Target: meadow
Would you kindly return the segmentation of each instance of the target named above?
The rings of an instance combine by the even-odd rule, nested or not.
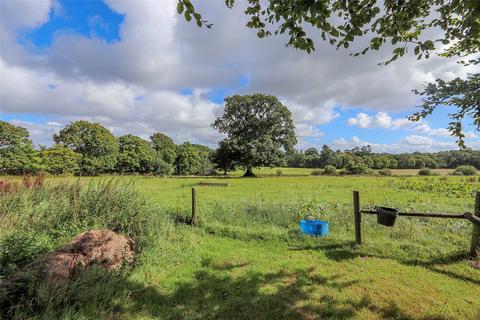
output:
[[[72,233],[87,228],[116,226],[121,221],[120,230],[133,236],[143,232],[150,234],[143,241],[143,249],[136,264],[129,272],[113,275],[98,270],[84,275],[72,285],[54,293],[44,294],[37,309],[22,305],[16,310],[15,317],[78,319],[100,318],[117,319],[444,319],[478,319],[480,315],[480,271],[472,266],[468,258],[471,224],[466,221],[400,217],[393,229],[378,225],[373,215],[363,218],[364,245],[354,245],[352,190],[359,191],[363,207],[383,205],[410,211],[461,213],[474,210],[473,192],[480,189],[480,184],[458,176],[432,177],[310,176],[308,169],[282,169],[282,174],[277,177],[277,169],[260,169],[258,178],[238,178],[239,172],[227,177],[171,177],[127,176],[115,177],[113,187],[104,188],[104,198],[95,198],[92,187],[87,187],[76,224],[57,224],[59,232],[54,235],[43,233],[41,237],[54,238],[50,249],[64,243]],[[51,214],[51,199],[60,197],[58,193],[37,201],[29,210],[29,223],[14,222],[13,213],[27,206],[27,199],[1,203],[3,213],[9,210],[13,215],[4,215],[0,229],[0,240],[21,230],[30,230],[41,222],[31,218],[36,214]],[[312,238],[299,233],[298,221],[305,218],[318,218],[330,222],[330,234],[324,238]],[[193,227],[183,223],[190,213],[192,187],[197,188],[199,225]],[[111,177],[80,178],[80,184],[87,186],[108,185]],[[47,178],[47,188],[77,182],[77,177]],[[149,214],[140,216],[138,222],[131,222],[132,212],[145,211]],[[229,186],[205,186],[204,182],[223,182]],[[109,201],[108,192],[123,200]],[[62,215],[71,208],[65,204]],[[36,232],[47,228],[44,223]],[[137,199],[133,206],[128,199]],[[118,215],[119,210],[128,214]]]

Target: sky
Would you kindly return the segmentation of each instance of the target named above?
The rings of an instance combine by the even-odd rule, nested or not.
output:
[[[391,50],[387,49],[357,57],[349,55],[367,44],[369,39],[362,39],[349,50],[338,50],[320,41],[317,32],[312,33],[317,50],[310,54],[285,47],[286,37],[257,38],[254,30],[246,28],[245,2],[239,0],[233,9],[226,8],[223,0],[193,1],[197,9],[214,26],[210,29],[198,28],[195,23],[189,23],[176,13],[176,0],[128,1],[0,0],[0,119],[28,128],[35,145],[52,145],[52,135],[72,121],[83,119],[103,124],[116,136],[133,133],[146,139],[155,132],[165,132],[178,143],[189,141],[215,147],[222,136],[209,126],[223,111],[223,98],[235,94],[265,93],[277,96],[292,113],[298,139],[297,150],[329,144],[335,149],[348,149],[369,144],[377,152],[432,152],[458,148],[446,129],[450,110],[444,106],[425,121],[412,123],[405,118],[416,110],[420,98],[411,92],[438,77],[446,80],[478,71],[479,66],[462,67],[455,60],[436,57],[419,61],[411,54],[387,66],[377,65],[390,57]],[[467,145],[477,150],[480,146],[480,135],[471,123],[466,122]]]

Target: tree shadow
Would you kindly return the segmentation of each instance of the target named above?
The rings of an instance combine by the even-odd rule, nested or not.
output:
[[[372,254],[361,252],[355,250],[356,247],[354,243],[350,242],[346,242],[343,244],[327,245],[305,248],[305,250],[322,250],[328,259],[338,262],[349,260],[360,257],[361,258],[369,258],[388,259],[396,261],[407,266],[420,266],[430,271],[444,275],[456,280],[459,280],[474,283],[472,284],[480,285],[480,280],[450,271],[442,269],[441,267],[451,265],[463,261],[467,261],[469,258],[468,252],[456,252],[427,260],[417,259],[405,259],[392,255],[384,254],[386,255]]]
[[[415,320],[424,318],[411,316],[399,307],[396,302],[387,298],[380,300],[371,298],[366,294],[359,294],[357,298],[340,293],[358,285],[357,281],[351,281],[338,274],[326,276],[317,273],[313,267],[291,271],[283,271],[262,273],[256,271],[247,263],[216,263],[204,258],[199,269],[190,278],[177,282],[170,291],[161,285],[149,286],[142,282],[133,281],[128,275],[98,270],[86,270],[80,279],[71,282],[64,288],[51,288],[47,296],[44,291],[42,300],[49,306],[40,305],[35,315],[50,319],[67,317],[74,315],[79,318],[113,319],[134,316],[164,319],[230,319],[234,320],[255,319],[348,319],[360,317],[366,312],[375,314],[384,319],[396,319]],[[427,319],[446,319],[439,315]]]
[[[125,311],[134,314],[139,313],[148,317],[167,319],[328,319],[352,319],[364,308],[378,314],[383,318],[402,319],[421,319],[412,317],[402,311],[394,301],[390,301],[386,307],[379,306],[366,296],[360,297],[358,301],[347,299],[339,299],[325,292],[337,292],[355,285],[357,281],[345,281],[340,275],[324,276],[315,273],[313,268],[291,272],[282,271],[269,273],[261,273],[250,271],[247,264],[232,264],[228,263],[221,265],[211,263],[206,259],[202,264],[202,268],[195,273],[193,279],[179,283],[173,292],[163,293],[152,287],[137,293],[134,297],[135,303]],[[319,298],[313,293],[323,286],[322,294]],[[247,268],[241,272],[234,272],[241,268]],[[431,319],[444,319],[441,315]]]

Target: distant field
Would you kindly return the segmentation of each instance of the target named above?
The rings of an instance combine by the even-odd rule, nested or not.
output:
[[[167,234],[161,236],[152,249],[144,253],[139,264],[128,278],[128,287],[133,292],[117,297],[118,309],[105,311],[98,304],[65,311],[65,318],[87,318],[92,315],[103,314],[102,318],[129,319],[279,319],[427,319],[480,319],[480,271],[472,267],[466,259],[472,225],[465,221],[401,218],[392,229],[378,225],[372,216],[364,217],[363,227],[365,244],[359,248],[354,245],[352,190],[359,190],[362,206],[384,205],[414,211],[461,213],[474,210],[473,190],[480,190],[480,182],[466,182],[464,177],[449,176],[445,181],[438,177],[426,177],[310,176],[311,169],[280,168],[283,176],[275,177],[277,168],[263,168],[255,171],[261,178],[239,178],[240,171],[229,177],[174,177],[170,178],[131,176],[113,177],[120,183],[132,183],[158,207],[158,214],[176,218],[190,215],[191,187],[197,188],[200,225],[194,228],[180,224],[172,224]],[[330,221],[330,235],[321,239],[306,237],[298,232],[298,221],[305,218],[317,218]],[[85,183],[95,183],[112,177],[80,178]],[[200,182],[223,182],[229,186],[201,186]],[[416,170],[393,170],[397,174],[415,175]],[[76,181],[75,177],[52,178],[48,181]],[[100,283],[97,290],[103,290]]]

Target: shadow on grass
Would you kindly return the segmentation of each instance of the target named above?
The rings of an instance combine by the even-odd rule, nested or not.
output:
[[[394,301],[388,301],[385,307],[379,306],[366,296],[361,297],[357,300],[335,298],[333,294],[329,294],[324,292],[339,292],[355,285],[356,281],[344,281],[338,275],[327,277],[316,274],[310,269],[293,272],[258,273],[239,269],[248,268],[248,264],[235,264],[215,265],[206,259],[202,268],[195,273],[193,279],[178,284],[173,292],[165,294],[152,287],[136,294],[134,298],[135,303],[125,311],[130,314],[141,314],[148,317],[167,319],[350,319],[356,317],[362,309],[367,309],[383,318],[406,319],[416,319],[403,312]],[[313,291],[322,292],[322,296],[315,296]],[[430,319],[444,319],[441,315]],[[324,290],[317,290],[322,286]]]
[[[45,319],[69,318],[106,319],[141,317],[164,319],[231,319],[235,320],[252,319],[348,319],[361,317],[367,313],[373,314],[382,319],[402,319],[409,320],[426,319],[409,315],[397,305],[395,301],[385,298],[372,300],[369,296],[359,294],[356,299],[346,298],[342,292],[359,285],[356,281],[348,281],[339,275],[327,276],[320,275],[312,268],[301,269],[294,272],[283,271],[267,273],[254,272],[248,263],[235,263],[214,264],[210,259],[204,259],[199,269],[189,278],[179,282],[169,290],[163,290],[161,286],[155,287],[132,281],[129,277],[100,270],[94,272],[86,271],[81,278],[68,284],[65,288],[53,288],[36,298],[38,304],[34,313],[22,313],[15,318],[22,319],[34,316]],[[440,315],[427,317],[429,319],[446,319]],[[30,311],[31,305],[26,305]]]
[[[328,259],[338,262],[349,260],[360,257],[361,258],[369,258],[388,259],[396,261],[407,266],[420,266],[430,271],[444,275],[456,280],[466,281],[475,284],[480,285],[480,280],[476,279],[447,270],[442,269],[442,267],[458,263],[469,259],[469,255],[468,252],[458,252],[428,260],[416,259],[402,259],[393,255],[387,255],[371,254],[364,252],[358,251],[355,242],[351,241],[346,241],[344,242],[328,243],[311,246],[290,247],[289,250],[307,250],[322,251]]]

